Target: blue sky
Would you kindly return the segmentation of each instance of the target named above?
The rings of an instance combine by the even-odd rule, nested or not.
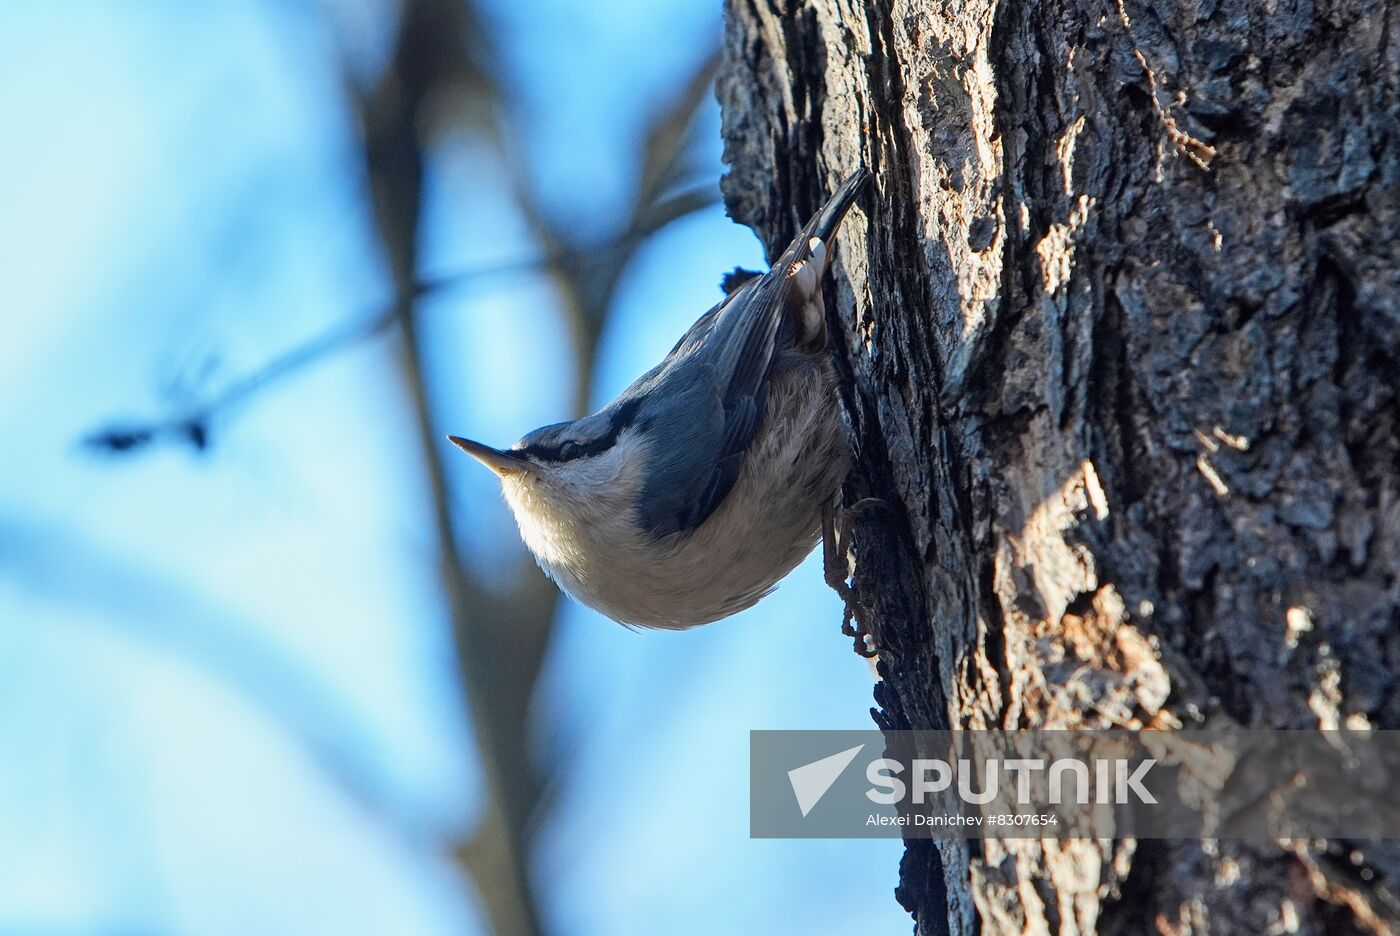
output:
[[[408,404],[398,396],[392,338],[363,343],[266,392],[223,423],[207,456],[167,447],[118,461],[84,452],[77,440],[110,418],[154,415],[383,300],[385,283],[360,185],[354,125],[341,100],[344,54],[370,75],[385,51],[390,15],[376,3],[340,0],[318,7],[249,2],[143,4],[12,2],[0,6],[0,207],[0,440],[0,933],[456,933],[480,931],[481,920],[442,843],[472,824],[480,789],[433,567],[434,545]],[[893,902],[898,842],[758,842],[747,839],[747,744],[751,728],[865,728],[872,677],[839,634],[839,606],[809,561],[768,601],[738,617],[685,634],[637,634],[566,604],[539,707],[575,755],[535,862],[546,919],[560,932],[852,931],[906,931],[908,919]],[[503,0],[488,10],[529,135],[531,170],[554,216],[607,231],[629,194],[634,136],[652,109],[683,80],[721,27],[713,0],[593,4]],[[548,286],[523,273],[436,295],[422,311],[442,429],[502,443],[565,414],[565,343]],[[756,240],[714,208],[670,227],[646,246],[627,278],[604,341],[595,402],[602,403],[660,356],[716,297],[719,273],[762,258]],[[450,271],[535,253],[489,152],[453,137],[429,164],[424,273]],[[472,560],[486,570],[521,547],[491,477],[460,458],[451,477]],[[720,174],[717,109],[710,105],[701,128],[714,178]]]

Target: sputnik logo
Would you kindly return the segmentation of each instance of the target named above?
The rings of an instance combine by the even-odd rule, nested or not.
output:
[[[835,783],[865,745],[862,744],[787,771],[788,775],[801,815],[805,818]]]

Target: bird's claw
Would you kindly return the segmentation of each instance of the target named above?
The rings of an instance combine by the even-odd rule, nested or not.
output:
[[[866,498],[842,511],[839,526],[836,521],[834,504],[827,504],[823,510],[823,552],[825,581],[842,599],[844,606],[841,633],[853,639],[854,651],[866,659],[879,655],[873,632],[867,625],[866,616],[870,610],[858,598],[853,588],[848,582],[851,572],[849,564],[850,535],[856,522],[867,517],[873,508],[889,510],[888,504],[877,498]]]

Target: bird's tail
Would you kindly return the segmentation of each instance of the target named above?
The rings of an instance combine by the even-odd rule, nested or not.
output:
[[[790,269],[812,258],[815,253],[819,254],[818,267],[820,272],[831,255],[830,243],[849,208],[870,176],[869,170],[861,166],[851,174],[836,190],[793,240],[771,269],[781,277],[785,277]]]
[[[828,243],[837,230],[849,208],[871,175],[868,169],[861,167],[856,169],[828,199],[823,206],[804,228],[801,240],[804,246],[812,237]]]

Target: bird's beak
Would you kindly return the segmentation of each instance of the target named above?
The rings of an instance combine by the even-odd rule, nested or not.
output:
[[[449,441],[470,455],[500,477],[524,471],[528,464],[521,456],[509,451],[497,449],[465,438],[448,435]]]

